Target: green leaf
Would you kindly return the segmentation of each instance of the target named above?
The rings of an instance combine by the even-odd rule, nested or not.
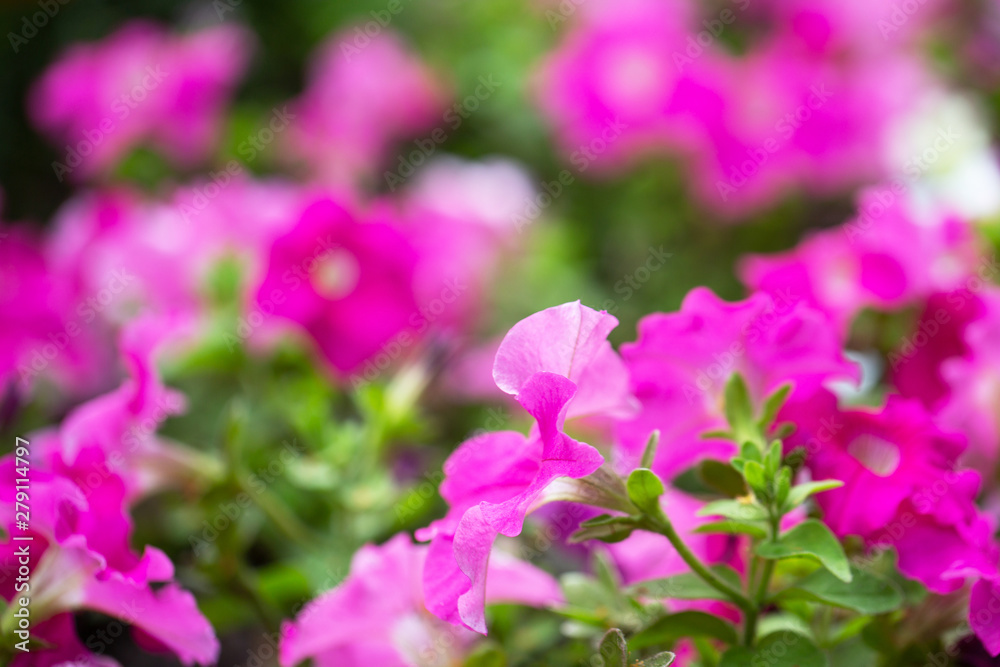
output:
[[[783,506],[789,495],[791,489],[792,469],[786,466],[782,466],[779,470],[776,479],[776,483],[775,500],[779,506]]]
[[[852,580],[849,584],[839,579],[827,570],[818,570],[776,595],[777,599],[790,600],[801,599],[852,610],[865,614],[880,614],[892,611],[900,607],[903,602],[903,597],[899,590],[888,580],[852,566]]]
[[[767,430],[769,426],[773,423],[778,413],[788,397],[792,389],[791,383],[785,383],[766,398],[763,407],[762,413],[757,423],[761,430]]]
[[[623,634],[620,629],[614,628],[606,633],[602,639],[599,646],[599,652],[604,661],[606,667],[628,667],[628,651],[626,642]]]
[[[643,453],[640,464],[640,468],[651,468],[654,460],[658,445],[660,434],[659,430],[654,430],[650,435]]]
[[[662,652],[648,658],[633,663],[631,667],[666,667],[672,664],[676,657],[674,653],[668,651],[666,652]]]
[[[745,440],[740,446],[740,457],[747,461],[755,461],[761,463],[763,461],[761,452],[758,446],[753,443]]]
[[[476,648],[466,659],[464,663],[464,667],[506,667],[508,660],[506,655],[500,647],[494,644],[487,643]]]
[[[701,480],[708,486],[724,495],[734,498],[747,494],[746,485],[740,473],[731,465],[712,459],[707,459],[698,466],[698,474]]]
[[[741,646],[732,648],[723,655],[718,667],[747,667],[761,665],[769,667],[827,667],[827,658],[808,637],[797,633],[788,631],[773,633],[763,638],[753,649]]]
[[[655,645],[670,645],[680,638],[702,636],[720,640],[728,644],[736,644],[739,640],[737,632],[733,625],[717,616],[698,611],[683,611],[662,617],[651,625],[631,637],[628,643],[630,650],[636,651]]]
[[[799,484],[792,487],[789,493],[786,506],[790,509],[802,504],[809,497],[817,493],[841,487],[844,483],[839,480],[823,480]]]
[[[709,502],[697,511],[697,516],[720,516],[741,521],[759,521],[768,519],[766,510],[758,504],[739,500],[720,500]]]
[[[826,525],[814,519],[809,519],[797,525],[783,534],[776,540],[759,544],[756,550],[757,555],[769,559],[781,559],[797,557],[804,557],[816,559],[842,581],[850,582],[852,577],[849,562],[839,541]]]
[[[769,478],[774,476],[780,467],[782,459],[782,442],[775,440],[770,445],[765,458],[765,470]]]
[[[610,543],[620,542],[630,536],[635,528],[635,522],[628,517],[615,516],[603,514],[581,523],[580,528],[569,537],[569,543],[574,544],[592,539],[596,539]]]
[[[755,461],[746,461],[743,472],[748,485],[759,495],[764,496],[767,491],[767,485],[765,469],[763,465]]]
[[[748,389],[740,373],[734,373],[727,382],[724,391],[724,411],[728,422],[734,433],[745,433],[754,429],[753,408],[750,398]]]
[[[630,594],[654,598],[730,600],[728,596],[709,585],[695,573],[689,572],[669,577],[650,580],[631,586],[628,590]],[[724,581],[733,587],[739,589],[742,585],[739,574],[732,568],[724,565],[717,565],[709,568]]]
[[[733,520],[721,520],[700,525],[693,531],[694,533],[715,534],[744,534],[759,539],[763,539],[767,537],[767,532],[765,528],[760,525]]]
[[[647,514],[655,516],[659,515],[662,511],[659,504],[659,499],[665,490],[664,485],[657,475],[647,468],[639,468],[631,472],[626,483],[626,486],[630,500],[641,510]]]

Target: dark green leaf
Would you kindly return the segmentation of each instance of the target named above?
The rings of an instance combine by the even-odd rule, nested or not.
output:
[[[708,486],[724,495],[734,498],[747,494],[746,486],[740,473],[731,465],[711,459],[707,459],[698,466],[698,473],[703,482]]]
[[[804,557],[816,559],[842,581],[849,582],[852,576],[848,560],[840,543],[826,525],[814,519],[808,519],[783,534],[775,541],[766,542],[759,545],[756,550],[757,555],[769,559],[781,559],[797,557]]]
[[[655,598],[729,600],[728,596],[712,587],[697,575],[691,572],[668,577],[646,581],[632,586],[628,589],[631,594]],[[742,585],[739,574],[733,568],[723,565],[719,565],[709,568],[724,581],[733,587],[739,589]]]
[[[630,500],[641,510],[647,514],[658,515],[661,511],[658,498],[664,493],[664,485],[657,475],[647,468],[640,468],[632,471],[628,478],[626,485]]]
[[[767,535],[767,531],[763,526],[734,520],[722,520],[699,525],[693,532],[697,533],[714,534],[745,534],[758,539],[764,539]]]
[[[852,580],[849,584],[839,579],[827,570],[818,570],[777,595],[781,599],[801,599],[853,610],[865,614],[878,614],[890,612],[900,607],[903,602],[903,597],[899,590],[888,580],[852,566]]]
[[[749,667],[753,666],[782,667],[827,667],[827,658],[808,637],[797,633],[788,631],[773,633],[763,638],[753,649],[745,647],[733,647],[723,655],[718,667]]]
[[[599,646],[599,652],[604,661],[605,667],[627,667],[628,663],[628,653],[626,642],[623,633],[618,628],[613,628],[606,633],[602,639]]]
[[[680,638],[702,636],[720,640],[728,644],[738,644],[738,634],[733,625],[717,616],[698,611],[682,611],[661,618],[648,627],[632,636],[628,643],[631,650],[635,651],[657,645],[671,645]]]

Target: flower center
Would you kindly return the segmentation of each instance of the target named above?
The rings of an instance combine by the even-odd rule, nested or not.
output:
[[[891,475],[898,469],[901,458],[900,450],[897,445],[881,438],[870,434],[865,434],[852,441],[848,447],[848,453],[874,474],[881,477],[887,477]]]
[[[311,280],[314,287],[319,294],[330,299],[339,299],[353,291],[357,284],[359,275],[359,265],[355,257],[344,249],[331,249],[318,258],[311,273]]]

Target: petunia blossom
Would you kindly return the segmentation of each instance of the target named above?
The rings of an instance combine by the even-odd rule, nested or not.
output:
[[[723,301],[706,288],[697,288],[688,294],[677,313],[649,315],[639,322],[639,340],[622,346],[622,356],[630,372],[632,389],[643,407],[637,416],[617,422],[618,462],[624,470],[634,468],[652,431],[660,430],[660,442],[653,468],[668,479],[704,457],[726,458],[734,453],[734,445],[727,440],[701,437],[704,433],[724,428],[723,390],[732,373],[740,373],[748,384],[753,400],[760,404],[766,396],[788,382],[793,385],[792,399],[809,397],[830,380],[857,380],[859,370],[843,356],[840,339],[828,326],[822,314],[811,309],[796,291],[786,290],[773,296],[758,293],[743,301],[732,303]]]
[[[580,478],[595,472],[605,460],[597,450],[568,436],[562,430],[566,417],[615,412],[630,404],[622,365],[605,338],[618,321],[606,313],[594,311],[576,302],[547,309],[522,320],[510,330],[498,349],[493,374],[498,387],[513,396],[536,422],[528,436],[509,431],[487,433],[466,441],[448,459],[440,492],[450,506],[447,516],[418,533],[418,538],[432,540],[423,576],[428,609],[440,618],[485,634],[486,626],[483,608],[486,594],[489,555],[497,535],[513,537],[520,534],[527,514],[545,500],[545,489],[559,478]]]
[[[365,545],[354,555],[349,575],[340,585],[317,598],[292,622],[284,623],[280,648],[280,662],[283,667],[291,667],[311,657],[317,667],[361,667],[374,664],[403,667],[441,667],[458,662],[470,651],[477,638],[473,632],[450,625],[426,612],[421,577],[429,547],[413,544],[408,535],[397,535],[381,546]],[[561,595],[554,579],[539,569],[496,550],[489,563],[492,585],[485,596],[489,602],[509,602],[542,606],[560,601]]]

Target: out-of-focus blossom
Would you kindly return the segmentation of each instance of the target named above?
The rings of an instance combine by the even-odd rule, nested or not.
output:
[[[209,156],[220,133],[221,112],[248,61],[252,37],[241,28],[229,25],[206,29],[187,35],[172,35],[159,26],[143,21],[136,21],[126,25],[100,43],[73,45],[39,80],[29,96],[29,111],[33,122],[59,146],[65,145],[65,155],[53,166],[60,181],[67,174],[76,180],[111,169],[130,149],[145,142],[152,145],[179,164],[189,166]]]
[[[640,322],[638,341],[622,346],[622,354],[631,375],[632,388],[643,409],[635,419],[619,421],[617,428],[621,469],[634,468],[652,431],[661,430],[660,442],[653,468],[664,477],[673,477],[698,460],[711,457],[725,458],[734,452],[734,445],[727,440],[702,438],[702,433],[725,428],[722,392],[731,374],[739,372],[748,384],[753,400],[760,404],[767,395],[786,383],[794,384],[792,397],[804,400],[823,386],[825,382],[837,379],[857,380],[857,367],[842,356],[840,339],[828,326],[823,316],[803,303],[794,291],[784,290],[776,295],[758,294],[736,304],[725,302],[703,287],[689,292],[678,313],[649,315]]]
[[[415,276],[415,288],[422,312],[418,325],[454,328],[465,331],[488,303],[487,287],[495,276],[498,263],[503,253],[514,251],[518,242],[516,218],[535,192],[524,170],[515,162],[500,158],[471,162],[449,157],[438,160],[419,172],[403,199],[400,226],[416,247],[420,257]]]
[[[413,284],[417,254],[410,243],[394,226],[378,220],[360,220],[333,199],[321,199],[308,206],[294,227],[274,242],[270,250],[267,272],[257,292],[258,302],[276,316],[295,322],[309,334],[324,357],[334,369],[345,374],[356,370],[398,335],[408,334],[411,346],[416,335],[408,331],[413,315],[419,315]]]
[[[431,127],[435,121],[443,119],[443,92],[433,74],[410,52],[395,33],[383,29],[377,36],[358,38],[360,28],[336,34],[325,43],[313,59],[305,92],[291,104],[292,124],[281,139],[289,156],[306,164],[315,178],[328,185],[346,185],[371,176],[386,157],[393,142],[413,135]]]
[[[81,648],[68,613],[80,610],[95,610],[125,622],[141,633],[144,640],[174,653],[185,664],[213,664],[220,648],[209,622],[200,613],[192,595],[173,583],[173,565],[160,550],[148,546],[140,557],[130,548],[131,522],[127,513],[126,485],[121,477],[113,471],[98,449],[90,448],[92,468],[69,477],[37,467],[32,468],[32,553],[31,602],[32,620],[43,626],[46,640],[54,643],[53,654],[63,659],[67,653],[79,651],[72,659],[89,664],[90,652]],[[12,454],[0,461],[0,502],[8,535],[24,534],[15,524],[15,458]],[[10,601],[19,595],[15,587],[20,542],[9,539],[0,546],[0,561],[5,569],[3,596]],[[55,664],[54,660],[46,663],[45,648],[40,648],[36,656],[16,658],[14,665]],[[101,483],[81,488],[86,479],[85,473],[101,475]]]
[[[841,227],[812,234],[791,251],[775,256],[752,256],[744,260],[740,269],[741,278],[750,288],[776,294],[783,290],[790,290],[827,315],[841,334],[845,335],[855,315],[867,307],[891,311],[935,293],[958,288],[967,280],[979,261],[979,252],[973,231],[965,222],[951,216],[935,216],[929,220],[919,218],[898,192],[884,188],[869,190],[859,198],[859,215]]]
[[[442,667],[460,662],[477,638],[474,632],[448,624],[426,612],[421,580],[428,547],[413,544],[407,535],[398,535],[382,546],[364,546],[356,553],[347,579],[336,588],[324,594],[304,609],[294,622],[284,624],[279,660],[284,667],[291,667],[311,657],[318,667],[366,667],[373,664],[404,667]],[[530,565],[496,550],[492,555],[489,567],[491,584],[486,593],[487,602],[512,602],[538,606],[557,603],[562,597],[554,578]]]
[[[969,350],[965,355],[947,360],[941,365],[941,373],[950,391],[938,417],[940,425],[963,433],[968,436],[969,446],[963,458],[963,463],[975,469],[983,470],[988,478],[992,478],[991,471],[995,471],[1000,460],[1000,289],[995,287],[981,294],[984,311],[983,316],[970,323],[964,333],[964,341]]]
[[[606,313],[594,311],[575,302],[544,310],[521,321],[506,335],[497,353],[493,376],[499,388],[513,396],[537,422],[529,436],[509,431],[493,432],[467,440],[448,458],[440,491],[451,507],[446,517],[417,533],[419,538],[432,540],[423,578],[428,609],[440,618],[486,634],[483,606],[487,587],[487,566],[492,545],[498,534],[513,537],[520,533],[527,513],[543,502],[546,488],[559,477],[580,478],[593,473],[605,460],[595,448],[568,437],[562,430],[565,417],[617,412],[630,406],[624,368],[605,338],[618,321]]]

